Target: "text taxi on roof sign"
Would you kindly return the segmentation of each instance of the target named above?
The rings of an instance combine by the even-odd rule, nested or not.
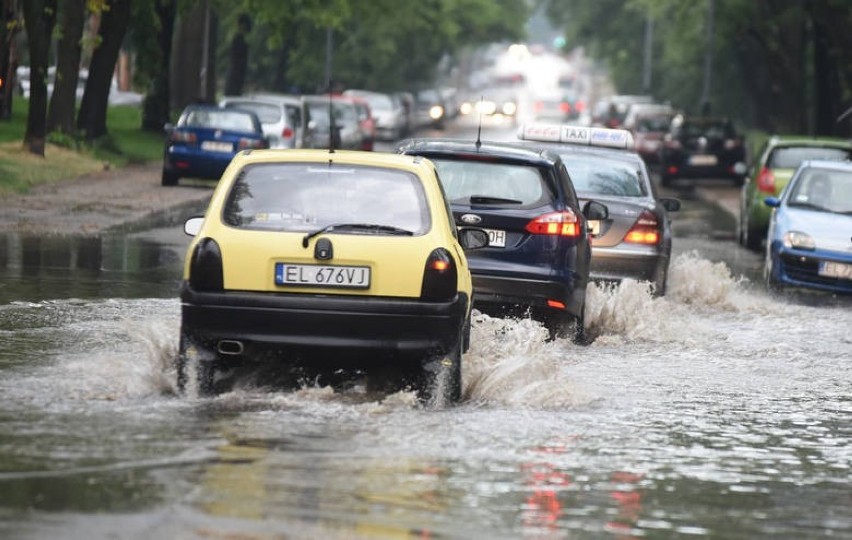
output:
[[[549,142],[554,142],[592,146],[597,146],[622,149],[632,149],[634,145],[632,134],[628,130],[553,124],[529,123],[521,126],[518,133],[518,138],[522,140]]]

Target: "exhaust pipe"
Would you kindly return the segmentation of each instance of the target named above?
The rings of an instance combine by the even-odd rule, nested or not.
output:
[[[217,350],[220,354],[225,355],[232,355],[234,356],[242,354],[244,350],[244,346],[241,341],[233,340],[222,340],[218,342]]]

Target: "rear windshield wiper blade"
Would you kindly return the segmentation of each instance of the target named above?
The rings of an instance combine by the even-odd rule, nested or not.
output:
[[[512,199],[491,196],[479,195],[471,195],[470,198],[470,204],[506,204],[519,205],[523,204],[523,201]]]
[[[319,229],[311,232],[305,235],[302,242],[303,247],[307,248],[310,239],[318,235],[335,230],[357,230],[378,232],[392,234],[396,235],[413,236],[413,232],[409,230],[387,225],[364,223],[340,223],[336,224],[330,224]]]

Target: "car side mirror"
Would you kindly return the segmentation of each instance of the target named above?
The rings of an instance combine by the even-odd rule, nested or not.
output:
[[[673,212],[681,210],[681,202],[679,199],[671,198],[659,198],[660,202],[665,209],[669,212]]]
[[[764,200],[764,204],[769,207],[772,208],[776,208],[780,206],[780,199],[776,197],[766,197]]]
[[[203,216],[195,216],[186,220],[184,224],[184,231],[186,235],[192,236],[196,236],[200,230],[204,220]]]
[[[604,220],[608,218],[608,207],[605,205],[596,201],[588,201],[583,208],[583,213],[586,218],[590,220]]]
[[[466,250],[478,249],[487,246],[489,243],[488,233],[482,229],[472,228],[462,228],[458,230],[459,236],[459,241],[462,247]]]

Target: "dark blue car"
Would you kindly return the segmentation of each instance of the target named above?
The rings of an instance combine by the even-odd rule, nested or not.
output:
[[[260,121],[253,112],[229,108],[227,109],[209,105],[190,105],[182,113],[176,125],[166,125],[167,136],[162,175],[162,186],[175,186],[181,177],[189,177],[209,179],[219,179],[235,154],[242,150],[268,148],[269,144],[263,133]]]
[[[489,246],[468,254],[474,288],[474,307],[489,315],[529,316],[544,323],[552,337],[568,336],[578,341],[584,340],[583,319],[591,256],[588,220],[607,219],[607,207],[591,200],[582,208],[560,157],[548,151],[537,151],[510,144],[485,143],[478,145],[471,141],[424,139],[404,141],[399,148],[401,153],[426,157],[435,164],[458,227],[475,226],[489,233]]]

